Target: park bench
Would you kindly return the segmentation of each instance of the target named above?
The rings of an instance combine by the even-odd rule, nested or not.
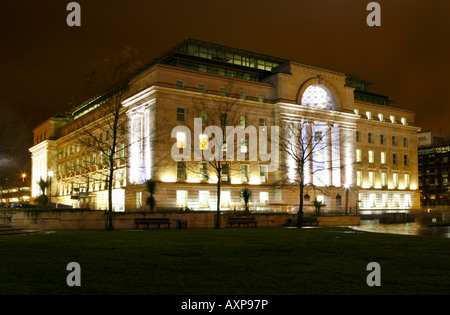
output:
[[[316,217],[303,217],[302,220],[302,225],[305,226],[319,226],[319,223]]]
[[[230,217],[232,218],[228,218],[228,223],[231,228],[234,225],[238,225],[238,227],[241,227],[241,225],[246,225],[247,227],[251,225],[252,225],[255,227],[257,226],[257,222],[254,217],[246,218]]]
[[[158,228],[161,228],[161,225],[167,225],[169,229],[170,227],[170,220],[167,218],[136,218],[134,221],[137,229],[139,225],[146,225],[148,229],[150,225],[158,225]]]

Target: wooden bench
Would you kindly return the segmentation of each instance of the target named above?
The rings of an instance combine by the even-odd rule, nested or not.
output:
[[[158,228],[161,228],[161,225],[167,225],[169,229],[170,227],[170,220],[167,218],[136,218],[134,221],[137,229],[139,225],[146,225],[148,229],[150,225],[158,225]]]
[[[238,227],[241,227],[241,225],[246,225],[247,227],[251,225],[252,225],[255,227],[257,226],[257,222],[254,217],[246,218],[240,218],[236,217],[238,218],[228,218],[228,223],[231,228],[234,225],[238,225]]]
[[[316,217],[303,217],[302,220],[302,225],[307,226],[319,226],[319,223]]]

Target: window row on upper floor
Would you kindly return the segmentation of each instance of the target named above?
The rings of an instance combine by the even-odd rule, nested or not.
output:
[[[408,125],[407,119],[405,117],[401,117],[399,122],[395,119],[397,119],[395,115],[389,115],[389,118],[386,118],[384,114],[380,113],[378,113],[376,117],[371,111],[366,111],[365,114],[365,118],[369,119],[370,120],[378,120],[382,122],[390,122],[396,124],[396,123],[400,123],[403,125]],[[354,112],[356,115],[360,115],[364,117],[363,113],[359,113],[361,112],[357,109],[354,109]]]

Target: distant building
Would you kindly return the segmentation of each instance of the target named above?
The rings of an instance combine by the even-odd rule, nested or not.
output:
[[[419,187],[421,191],[421,205],[450,205],[449,167],[450,165],[450,135],[437,134],[430,132],[418,133],[418,141],[419,147],[418,151],[419,173]]]
[[[434,132],[429,131],[425,132],[422,132],[418,133],[418,147],[425,147],[443,144],[450,143],[450,135],[436,133]]]
[[[17,181],[13,182],[9,182],[1,186],[0,187],[0,204],[4,205],[19,204],[26,204],[30,202],[31,196],[31,190],[30,181]]]
[[[189,208],[195,210],[215,210],[217,202],[216,182],[221,181],[220,208],[226,211],[241,207],[240,191],[245,187],[251,187],[254,209],[264,209],[271,204],[295,205],[299,203],[299,187],[284,187],[273,185],[281,178],[296,174],[296,165],[281,153],[279,162],[287,167],[269,173],[268,162],[259,157],[256,161],[248,159],[249,143],[244,141],[240,153],[246,154],[246,160],[227,163],[222,170],[222,176],[219,180],[204,161],[176,161],[170,158],[163,167],[157,164],[163,153],[170,153],[172,148],[187,149],[190,134],[183,131],[168,133],[161,137],[158,144],[151,143],[149,130],[186,126],[193,132],[194,118],[202,118],[202,130],[208,126],[211,117],[218,114],[226,121],[232,113],[238,117],[237,125],[270,131],[272,126],[283,126],[290,123],[305,127],[308,131],[305,143],[326,143],[325,150],[317,150],[305,169],[306,190],[303,197],[308,203],[317,198],[327,206],[323,209],[344,211],[346,203],[354,209],[358,203],[359,209],[403,209],[418,208],[420,200],[417,165],[417,132],[421,129],[414,125],[414,112],[393,107],[387,96],[369,92],[370,83],[355,76],[248,51],[201,41],[188,39],[119,87],[125,92],[121,101],[128,118],[130,134],[126,143],[120,143],[117,154],[124,157],[119,163],[120,169],[114,176],[113,206],[116,211],[133,211],[142,209],[146,201],[145,180],[152,178],[158,181],[155,199],[159,208]],[[32,157],[33,196],[40,194],[36,182],[41,178],[46,179],[52,171],[52,202],[96,209],[107,209],[107,188],[101,178],[107,175],[103,153],[89,150],[89,142],[80,143],[82,137],[79,131],[80,122],[88,122],[95,139],[105,141],[110,135],[100,129],[102,118],[93,118],[97,112],[111,101],[107,92],[78,106],[65,115],[51,118],[36,128],[34,132],[35,144],[30,150]],[[223,110],[234,104],[237,111],[229,113]]]

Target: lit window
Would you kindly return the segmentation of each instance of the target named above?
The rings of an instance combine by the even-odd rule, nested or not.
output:
[[[404,184],[405,188],[409,188],[410,186],[410,175],[408,174],[404,174]]]
[[[186,133],[184,132],[177,132],[177,148],[186,148]]]
[[[185,208],[187,207],[188,197],[188,191],[186,190],[177,190],[176,193],[176,206],[180,208]]]
[[[226,209],[230,208],[231,196],[231,195],[230,191],[221,191],[220,202],[221,209],[222,208],[226,208]]]
[[[361,171],[357,171],[356,173],[357,177],[357,186],[361,186],[362,178],[362,173]]]
[[[200,150],[206,150],[208,147],[208,136],[205,134],[200,134],[199,137],[199,146]]]
[[[382,172],[381,175],[381,181],[382,187],[387,187],[387,174],[386,172]]]
[[[393,184],[394,188],[397,188],[398,186],[398,173],[393,173]]]
[[[373,171],[370,171],[369,174],[369,184],[372,188],[374,185],[375,179],[375,175]]]
[[[380,161],[381,159],[381,164],[386,164],[386,152],[381,152]]]
[[[200,111],[200,116],[202,119],[202,124],[207,124],[208,119],[208,115],[207,111],[203,110]]]
[[[263,183],[267,182],[268,180],[268,166],[266,165],[261,165],[260,168],[260,182]]]
[[[369,163],[374,163],[374,151],[369,150],[368,153],[368,159]]]
[[[209,191],[199,191],[199,207],[202,208],[209,208]]]
[[[361,151],[362,150],[358,149],[356,151],[356,162],[361,162],[362,158],[361,157]]]
[[[248,165],[241,165],[241,182],[248,182]]]
[[[260,192],[260,204],[263,205],[267,205],[269,198],[269,193],[267,192]]]
[[[248,116],[240,116],[240,124],[242,128],[247,128],[248,124]]]

